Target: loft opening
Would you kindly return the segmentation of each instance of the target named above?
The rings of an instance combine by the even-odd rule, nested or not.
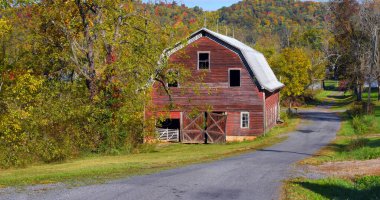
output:
[[[241,71],[238,69],[230,69],[229,72],[229,86],[232,87],[240,87],[241,85]]]

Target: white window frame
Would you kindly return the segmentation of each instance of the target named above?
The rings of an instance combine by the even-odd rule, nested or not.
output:
[[[197,54],[197,70],[206,70],[210,71],[211,69],[211,52],[209,51],[198,51]],[[199,66],[199,55],[202,53],[208,53],[209,57],[209,68],[207,69],[200,69]]]
[[[248,112],[241,112],[240,119],[240,125],[242,126],[239,126],[243,129],[249,129],[250,125],[250,113]],[[247,127],[243,127],[243,115],[244,115],[247,114],[248,118],[248,120]]]
[[[236,88],[241,87],[242,83],[241,82],[241,68],[229,68],[228,71],[228,87],[231,88]],[[230,71],[233,70],[239,70],[240,72],[240,86],[231,86],[230,83]]]

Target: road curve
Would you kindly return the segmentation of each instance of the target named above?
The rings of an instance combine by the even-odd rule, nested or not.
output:
[[[279,199],[281,182],[288,177],[292,170],[292,164],[311,155],[321,148],[329,143],[335,136],[340,126],[340,120],[334,113],[326,112],[322,110],[308,110],[299,112],[303,119],[301,124],[296,131],[292,132],[287,140],[273,146],[250,153],[210,163],[193,165],[181,168],[165,171],[150,175],[133,177],[123,180],[114,181],[103,184],[77,187],[73,188],[60,187],[42,191],[27,189],[20,192],[11,191],[6,192],[0,190],[0,199],[56,199],[60,200],[73,199],[93,199],[112,200],[116,199],[125,200],[175,200],[179,199],[188,200],[216,199],[221,200],[241,199],[248,200],[255,199],[260,200]]]

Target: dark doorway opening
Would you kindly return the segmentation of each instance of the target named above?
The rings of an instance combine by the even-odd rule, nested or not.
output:
[[[163,121],[158,123],[157,123],[156,127],[159,129],[157,129],[160,135],[160,140],[173,141],[177,142],[181,142],[181,134],[180,123],[180,119],[167,119]],[[166,137],[165,135],[166,133]]]
[[[178,119],[167,119],[161,122],[157,125],[158,128],[171,129],[178,129],[179,131],[180,127],[180,120]]]

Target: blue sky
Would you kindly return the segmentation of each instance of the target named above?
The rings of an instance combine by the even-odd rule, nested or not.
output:
[[[176,0],[179,4],[183,3],[187,5],[188,7],[192,7],[197,6],[201,7],[205,10],[216,10],[224,6],[229,6],[242,0]],[[142,0],[145,2],[154,2],[154,0]],[[324,0],[315,0],[318,1],[326,1]],[[168,0],[169,3],[172,0]]]

